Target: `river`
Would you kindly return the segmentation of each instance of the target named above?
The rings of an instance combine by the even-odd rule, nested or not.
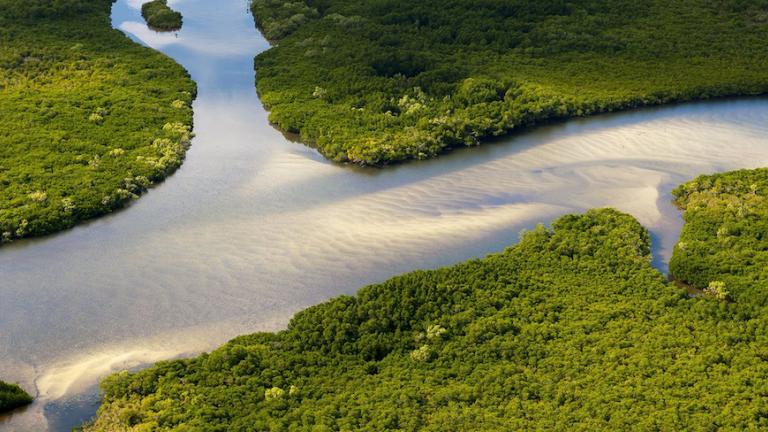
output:
[[[768,165],[768,100],[755,98],[694,103],[599,116],[540,127],[477,148],[455,151],[438,159],[381,169],[351,167],[330,163],[305,146],[290,141],[271,126],[254,90],[253,57],[270,46],[255,28],[246,0],[180,0],[168,2],[184,14],[184,28],[176,34],[157,34],[147,29],[138,11],[141,0],[118,0],[113,9],[113,24],[135,40],[168,54],[189,70],[200,89],[194,107],[196,136],[182,169],[125,210],[51,237],[19,242],[0,249],[0,377],[37,391],[38,401],[29,408],[0,418],[1,430],[65,430],[95,413],[97,379],[110,372],[211,349],[240,333],[282,328],[294,311],[409,270],[442,266],[503,249],[517,240],[521,231],[564,214],[609,205],[636,216],[652,232],[655,265],[663,272],[682,223],[668,193],[674,186],[702,173]]]

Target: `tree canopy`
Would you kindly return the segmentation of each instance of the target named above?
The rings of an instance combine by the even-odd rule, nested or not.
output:
[[[331,160],[373,165],[433,157],[452,148],[477,145],[484,139],[544,121],[657,104],[730,95],[764,93],[768,88],[768,13],[767,1],[717,0],[589,0],[585,1],[471,0],[253,0],[253,14],[266,37],[280,43],[256,58],[257,88],[276,126],[296,134]]]
[[[720,174],[702,176],[677,188],[674,192],[676,202],[684,211],[685,224],[670,263],[670,271],[679,280],[702,289],[710,288],[724,290],[726,297],[735,301],[755,303],[764,306],[768,305],[768,169],[742,170]]]
[[[111,28],[109,14],[112,0],[0,0],[0,182],[0,244],[23,237],[47,234],[70,227],[82,220],[105,214],[125,205],[180,166],[190,139],[192,119],[190,104],[195,94],[195,86],[184,69],[164,55],[131,42],[124,34]]]
[[[32,397],[16,384],[11,384],[1,381],[0,382],[0,414],[28,404],[32,402]]]
[[[167,4],[167,0],[154,0],[143,4],[141,9],[142,15],[150,28],[159,31],[175,31],[181,29],[183,20],[181,13],[173,10]]]
[[[169,431],[354,431],[579,430],[757,430],[768,428],[768,322],[763,311],[750,301],[732,302],[710,296],[691,298],[650,266],[650,235],[632,217],[607,208],[559,218],[549,230],[541,226],[522,236],[520,243],[499,254],[434,271],[416,271],[361,290],[356,296],[343,296],[298,313],[285,331],[241,336],[212,352],[195,358],[165,362],[136,373],[122,372],[103,381],[104,402],[95,421],[84,430]]]

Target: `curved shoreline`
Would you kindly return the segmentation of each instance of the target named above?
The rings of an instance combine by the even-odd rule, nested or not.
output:
[[[38,67],[37,74],[50,74],[54,84],[37,83],[33,77],[25,88],[23,83],[7,87],[8,98],[21,97],[15,93],[26,91],[29,95],[18,104],[35,103],[49,104],[50,119],[42,115],[29,120],[29,138],[9,132],[9,145],[21,146],[26,140],[37,139],[34,143],[27,143],[27,151],[34,154],[44,151],[48,165],[39,166],[41,162],[21,164],[9,154],[0,172],[13,178],[22,176],[26,181],[14,182],[3,198],[8,205],[0,214],[0,245],[28,238],[49,236],[122,209],[173,174],[182,164],[192,137],[193,115],[191,106],[198,91],[187,70],[166,55],[131,41],[126,35],[110,25],[112,1],[101,1],[88,7],[77,20],[63,12],[38,18],[20,18],[12,24],[20,36],[7,48],[12,52],[23,48],[24,41],[35,40],[34,49],[43,53],[59,49],[58,57]],[[142,84],[152,87],[138,91],[134,83],[137,72],[146,75]],[[84,119],[76,117],[78,111],[94,104],[100,104]],[[79,69],[94,75],[85,82],[71,63],[80,61]],[[25,117],[16,110],[9,110],[9,120],[19,122]],[[98,87],[99,82],[121,81],[121,85],[105,89]],[[45,147],[41,134],[55,138]],[[141,116],[142,129],[129,125]],[[43,27],[44,36],[36,35],[35,25]],[[64,97],[61,93],[61,87],[73,88]],[[23,188],[32,189],[25,197]],[[160,104],[152,110],[147,109],[152,104]]]
[[[373,170],[338,169],[304,147],[287,145],[264,121],[261,107],[223,96],[223,103],[212,104],[205,98],[199,101],[199,135],[189,167],[175,183],[140,201],[134,211],[28,247],[21,245],[0,265],[18,269],[33,262],[61,276],[50,282],[29,267],[23,280],[18,270],[7,276],[19,286],[59,300],[59,293],[93,300],[74,309],[65,298],[58,307],[66,313],[96,305],[114,315],[101,323],[98,309],[94,317],[73,315],[82,323],[83,339],[93,340],[83,349],[99,354],[105,340],[128,341],[124,353],[143,346],[147,334],[159,334],[170,319],[189,326],[188,316],[217,320],[216,309],[231,315],[248,314],[238,324],[251,326],[271,310],[295,310],[407,270],[417,263],[421,267],[437,267],[487,253],[513,243],[519,229],[526,228],[526,212],[539,211],[539,200],[560,208],[544,214],[534,213],[531,224],[577,207],[621,203],[614,196],[636,197],[637,192],[621,181],[624,177],[660,175],[658,182],[641,182],[643,201],[631,213],[641,212],[644,221],[658,233],[651,210],[666,214],[658,203],[665,198],[665,181],[761,160],[750,146],[737,146],[732,154],[722,150],[722,139],[706,140],[721,131],[704,122],[710,116],[726,125],[721,129],[741,144],[751,139],[756,119],[746,113],[766,108],[759,101],[684,105],[575,121],[529,130],[507,146],[489,146],[408,167],[398,166],[383,174]],[[202,78],[207,97],[220,89],[205,83],[208,67],[194,61],[217,46],[191,38],[183,43],[210,50],[184,53],[195,78]],[[126,321],[138,312],[111,309],[124,298],[152,300],[162,307],[147,306],[140,316],[150,329]],[[556,188],[571,177],[580,188],[563,192],[571,195],[595,187],[592,199],[563,200]],[[294,272],[297,267],[314,276],[313,286],[297,285]],[[9,300],[23,310],[44,310],[45,304],[28,308],[11,289]],[[214,330],[221,339],[248,332],[227,327]],[[654,138],[635,142],[626,138],[628,129]],[[733,123],[745,116],[750,132],[743,136]],[[221,93],[251,95],[250,87],[226,88]],[[713,147],[723,164],[699,156]],[[223,342],[203,335],[199,341],[211,349]],[[140,338],[134,341],[123,332],[108,329],[114,322]],[[168,279],[142,278],[138,272],[167,273]],[[48,312],[64,329],[71,323],[55,311]],[[68,272],[86,273],[90,277],[74,283]],[[655,132],[651,128],[676,130],[674,139]],[[530,160],[531,172],[519,168],[515,161]],[[47,358],[42,358],[39,370],[52,370]],[[240,129],[231,117],[257,128]],[[30,338],[45,346],[45,342],[30,329]],[[386,232],[386,249],[379,248],[382,232]],[[258,250],[259,243],[271,251],[263,256]],[[678,140],[694,152],[675,148]],[[98,242],[111,244],[109,250],[99,249]],[[398,260],[389,256],[387,249],[398,252]],[[51,351],[59,352],[58,342],[51,342]],[[307,299],[302,305],[285,298]],[[561,145],[562,141],[572,141],[576,148]],[[525,211],[513,212],[514,201]],[[258,298],[267,310],[251,303]],[[217,302],[232,298],[234,306]],[[237,182],[225,176],[236,171]],[[55,335],[73,345],[67,335]],[[227,166],[221,171],[209,168],[216,165]],[[546,153],[563,154],[554,160]],[[658,162],[669,155],[670,164]],[[203,207],[226,210],[206,212]],[[176,316],[176,308],[189,313]],[[278,242],[270,233],[284,237]],[[607,181],[595,185],[596,177]],[[339,262],[355,263],[345,268]],[[648,153],[637,149],[648,145]],[[318,263],[318,255],[329,259]],[[617,188],[607,195],[606,187]],[[247,82],[252,86],[251,68]],[[291,243],[303,250],[292,250]]]
[[[299,134],[302,143],[320,152],[329,160],[377,167],[440,156],[459,147],[471,146],[554,121],[565,121],[597,114],[718,98],[763,95],[768,91],[763,58],[749,49],[762,49],[757,40],[766,36],[753,27],[737,25],[748,18],[748,11],[714,10],[689,10],[677,5],[648,7],[645,14],[604,30],[629,47],[606,57],[599,44],[583,46],[570,56],[568,51],[526,56],[521,45],[499,53],[485,46],[439,39],[447,18],[425,5],[415,5],[401,16],[389,8],[377,8],[364,2],[355,8],[343,0],[325,2],[320,10],[300,1],[284,6],[274,0],[259,0],[251,4],[257,27],[269,41],[281,43],[256,57],[257,88],[270,112],[270,121],[282,131]],[[708,23],[720,12],[734,21],[731,27],[716,19],[714,25],[724,32],[724,44],[750,36],[744,55],[716,56],[719,50],[708,51],[697,36],[676,31],[672,17],[679,11],[686,23]],[[420,55],[428,65],[411,74],[380,75],[374,61],[379,52],[393,49],[375,35],[391,34],[392,46],[414,49],[406,57],[417,63]],[[459,62],[446,52],[448,45],[469,58],[463,78],[432,84],[452,89],[433,94],[422,81],[430,81],[425,76]],[[651,55],[639,48],[649,36],[654,41],[661,37],[659,44],[677,47]],[[659,19],[660,31],[671,30],[668,36],[650,36],[642,30],[651,18]],[[414,33],[403,18],[408,12],[425,19]],[[531,28],[538,30],[556,18],[531,12],[536,19]],[[605,11],[592,11],[596,20],[614,16],[616,4],[607,3]],[[564,14],[562,24],[581,29],[569,14]],[[477,21],[479,15],[493,24],[499,24],[482,13],[465,12]],[[494,59],[484,63],[471,56],[485,53]],[[599,74],[593,70],[602,67],[607,69]],[[469,32],[464,26],[454,31]],[[553,37],[553,43],[567,43]],[[483,99],[485,93],[497,93]]]
[[[556,143],[565,139],[572,140],[574,136],[566,131],[575,128],[573,132],[577,132],[581,136],[589,136],[595,133],[595,129],[600,130],[605,129],[609,131],[619,127],[626,122],[627,113],[623,113],[612,117],[607,117],[596,121],[596,119],[586,120],[565,128],[561,125],[553,126],[550,131],[546,131],[542,137],[536,137],[535,141],[539,144],[532,145],[529,151],[524,147],[515,152],[513,159],[519,159],[526,160],[530,157],[527,153],[531,150],[536,149],[541,146],[548,147],[555,149],[555,154],[564,149]],[[645,132],[648,128],[645,124],[650,120],[646,119],[650,114],[639,112],[629,116],[630,129]],[[426,167],[432,166],[434,167],[439,166],[445,169],[440,172],[449,172],[453,169],[452,166],[463,160],[467,159],[463,157],[449,157],[439,161],[424,162]],[[493,147],[488,147],[467,153],[467,156],[472,156],[472,158],[488,159],[496,159],[489,155],[481,158],[482,154],[490,152],[494,154],[508,148],[504,153],[508,153],[508,150],[515,146],[497,146]],[[686,110],[679,109],[686,107],[672,108],[662,109],[665,114],[662,118],[685,119],[690,115],[686,113]],[[573,155],[572,161],[576,166],[595,156],[595,148],[584,154]],[[405,192],[409,195],[420,196],[427,198],[432,193],[422,187],[417,187],[413,188],[407,188]],[[496,168],[503,168],[504,166],[511,168],[513,164],[510,163],[510,159],[501,158],[501,160],[494,164],[493,172],[497,172]],[[471,217],[478,223],[476,227],[472,228],[473,225],[467,225],[463,231],[471,231],[479,228],[482,229],[485,222],[481,220],[476,216]],[[307,183],[303,182],[299,182],[295,185],[287,184],[283,192],[290,190],[293,186],[300,187],[305,187],[316,182],[310,181]],[[711,104],[703,103],[696,105],[698,111],[704,112],[707,117],[711,114],[707,108]],[[440,232],[440,228],[435,226],[435,220],[425,218],[424,223],[432,224],[434,232]],[[606,159],[604,163],[611,164],[616,163],[620,160],[619,153],[611,156],[618,159]],[[449,184],[455,182],[450,177],[444,180],[446,184],[438,190],[448,190]],[[363,195],[363,205],[368,206],[372,204],[378,207],[382,203],[373,203]],[[414,227],[415,231],[408,230],[419,237],[424,235],[418,227]],[[499,222],[493,222],[496,216],[489,214],[482,217],[486,219],[490,217],[490,222],[495,225]],[[552,165],[567,169],[561,162],[554,160],[551,163]],[[608,136],[600,138],[600,141],[606,141],[600,145],[606,146],[608,145],[606,140],[612,135],[608,133]],[[642,153],[637,155],[634,150],[628,153],[632,157],[643,157]],[[524,142],[530,141],[530,137],[523,136],[523,140],[518,142],[518,146]],[[231,333],[226,331],[222,333],[229,335],[228,337],[234,336],[239,333],[248,333],[241,331],[237,333]],[[707,147],[703,147],[693,146],[698,149],[696,152],[701,154]],[[474,172],[478,169],[486,169],[483,164],[478,164],[478,167],[469,171]],[[450,225],[457,223],[461,223],[461,219],[453,222],[447,221],[439,223],[442,224],[447,223]],[[388,274],[394,274],[405,270],[411,266],[403,267],[399,270],[394,271]],[[664,148],[651,148],[649,151],[653,152],[664,151]],[[642,172],[630,172],[631,176],[636,177],[642,175]],[[688,125],[680,128],[682,134],[692,126]],[[481,250],[475,254],[484,254],[488,246],[483,246]],[[521,188],[521,192],[528,188],[522,185],[517,185],[516,188]],[[709,130],[709,134],[717,134],[717,129]],[[377,231],[378,235],[381,235],[382,226],[379,225]],[[381,272],[377,272],[375,277],[385,277]],[[658,201],[664,194],[660,194],[658,198],[653,198],[652,201]],[[258,280],[258,276],[250,276],[250,280]],[[333,168],[327,164],[321,164],[327,169]],[[482,181],[476,185],[467,185],[473,188],[482,184]],[[669,126],[663,126],[667,123],[662,122],[660,127],[663,129]],[[677,171],[673,168],[665,168],[671,172]],[[281,141],[276,145],[285,146],[285,143]],[[532,220],[541,220],[541,216],[537,216]],[[728,110],[724,107],[720,107],[715,112],[719,110]],[[494,246],[493,249],[499,249],[503,246],[500,244],[498,247]],[[406,174],[406,180],[411,177],[411,174]],[[411,169],[405,168],[406,173],[411,172]],[[637,124],[635,124],[635,117],[639,118]],[[721,105],[723,102],[716,102],[715,105]],[[652,119],[658,119],[658,116],[651,116]],[[509,242],[503,242],[504,246],[510,244]],[[90,230],[85,230],[81,232],[85,234]],[[137,348],[141,346],[132,346],[131,349]],[[265,173],[268,177],[273,175],[269,173]],[[95,227],[94,230],[99,231],[99,227]],[[540,150],[536,150],[534,153],[538,154]],[[651,189],[656,192],[656,186]],[[758,103],[761,101],[754,101],[751,103]],[[734,105],[740,102],[734,101]],[[117,219],[125,219],[123,216]],[[459,234],[459,230],[453,234]],[[430,267],[433,264],[425,264]],[[642,206],[651,205],[647,203]],[[239,284],[234,284],[233,287],[235,287]],[[656,123],[651,122],[651,126]],[[656,247],[658,247],[658,243],[655,243]],[[323,298],[318,298],[319,302]],[[670,109],[673,111],[668,114]],[[546,152],[546,149],[540,149]],[[635,214],[636,210],[631,212]],[[350,171],[345,169],[344,172]],[[259,201],[260,205],[264,204]],[[741,141],[745,141],[742,137]],[[610,171],[606,174],[610,175]],[[353,210],[353,214],[357,212]],[[322,186],[322,183],[317,186]],[[548,217],[543,218],[548,220]],[[511,235],[511,238],[516,236]],[[399,168],[392,168],[397,170]],[[281,171],[274,171],[278,173]],[[643,218],[647,221],[649,219]],[[538,133],[533,135],[539,135]]]
[[[762,338],[759,301],[737,304],[713,295],[691,295],[690,289],[668,280],[650,266],[650,239],[647,231],[631,216],[609,209],[593,209],[582,215],[563,215],[549,229],[539,226],[506,251],[441,269],[410,272],[359,290],[355,295],[334,298],[295,314],[287,329],[278,332],[241,335],[215,350],[190,359],[161,363],[139,373],[120,373],[105,379],[106,399],[93,423],[85,424],[86,431],[106,431],[125,424],[126,413],[131,413],[131,423],[167,428],[183,424],[198,424],[218,412],[217,422],[239,430],[246,423],[261,422],[304,430],[314,430],[301,413],[315,413],[330,402],[341,415],[318,418],[324,427],[381,428],[387,422],[387,407],[395,403],[408,419],[428,413],[415,423],[398,420],[398,430],[440,429],[440,413],[475,410],[478,420],[499,417],[488,425],[506,424],[511,428],[546,424],[548,416],[531,416],[528,409],[498,411],[499,398],[520,405],[530,402],[525,391],[507,393],[497,382],[482,379],[470,369],[465,375],[455,370],[477,363],[482,375],[499,368],[493,375],[508,382],[539,383],[549,397],[532,397],[536,408],[580,382],[573,406],[561,403],[545,408],[568,418],[553,429],[576,424],[596,428],[594,416],[584,416],[583,403],[603,407],[598,429],[621,429],[658,410],[658,402],[647,403],[659,393],[667,394],[659,399],[669,411],[668,400],[684,405],[706,388],[709,402],[676,418],[675,429],[711,422],[709,404],[724,397],[735,405],[756,408],[750,395],[752,380],[745,381],[737,398],[733,393],[733,377],[743,373],[743,362],[750,361],[753,380],[768,373],[752,345]],[[690,379],[690,366],[711,360],[713,354],[739,359],[737,367],[723,360],[716,375],[696,368],[705,382],[699,390],[688,388],[681,399],[679,386],[668,386],[668,379]],[[764,424],[758,417],[719,412],[719,422],[743,428]],[[456,392],[480,385],[477,396],[446,405],[441,390],[454,386]],[[664,365],[627,361],[631,358],[647,359],[653,353],[666,359]],[[713,325],[730,336],[702,339]],[[170,406],[181,395],[197,401],[193,405]],[[540,312],[534,319],[517,312],[532,307]],[[475,351],[489,351],[494,360],[480,360]],[[764,201],[768,184],[764,182],[751,190],[759,190]],[[603,391],[618,399],[606,407]],[[743,329],[744,316],[751,317],[750,332]],[[527,364],[529,350],[535,350],[530,368],[518,366]],[[603,361],[596,373],[584,365]],[[622,425],[621,418],[639,415],[638,419]],[[625,382],[632,382],[632,393],[620,389]],[[560,348],[571,354],[566,360],[556,354]],[[674,330],[686,324],[688,333],[679,334]],[[638,324],[652,331],[632,332]],[[602,334],[612,344],[594,340]],[[733,334],[749,342],[732,342]],[[703,176],[684,185],[697,185]],[[478,403],[489,396],[492,404]],[[746,269],[756,275],[762,268]],[[402,399],[414,393],[421,397]]]

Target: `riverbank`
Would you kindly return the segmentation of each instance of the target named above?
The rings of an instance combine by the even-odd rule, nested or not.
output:
[[[30,404],[33,399],[29,394],[16,384],[11,384],[1,381],[0,382],[0,415],[17,408]]]
[[[75,0],[53,4],[40,1],[0,0],[0,86],[0,109],[5,115],[0,128],[0,186],[0,244],[23,238],[50,234],[122,208],[172,173],[181,165],[191,140],[192,116],[191,104],[196,92],[195,84],[184,69],[166,56],[138,45],[110,26],[111,0]]]
[[[728,1],[715,4],[701,0],[676,3],[658,2],[630,5],[614,0],[592,7],[542,5],[523,2],[477,6],[471,2],[444,4],[402,2],[378,3],[337,0],[324,3],[320,9],[300,1],[288,3],[272,0],[258,0],[251,5],[258,26],[269,39],[280,43],[256,58],[257,89],[270,112],[270,120],[282,130],[299,134],[302,140],[330,160],[380,166],[409,160],[431,158],[457,147],[474,146],[487,139],[547,121],[660,104],[726,96],[763,94],[768,90],[767,35],[756,21],[761,11]]]
[[[369,170],[356,171],[327,164],[315,158],[286,152],[254,174],[251,160],[232,166],[222,150],[261,152],[262,148],[240,140],[222,141],[214,125],[224,123],[232,134],[230,103],[212,105],[206,97],[198,102],[198,144],[184,170],[130,211],[68,234],[12,247],[0,259],[10,286],[0,310],[8,320],[29,316],[31,310],[46,314],[22,328],[9,328],[1,346],[19,352],[0,355],[5,360],[33,355],[43,359],[35,366],[46,376],[60,365],[79,363],[83,351],[116,359],[150,346],[169,355],[213,349],[235,335],[248,333],[275,313],[291,313],[310,305],[414,268],[442,266],[498,250],[517,241],[518,231],[583,206],[618,205],[652,228],[655,265],[664,269],[678,234],[678,215],[668,191],[697,172],[765,163],[764,102],[756,100],[704,103],[606,116],[566,125],[556,125],[517,137],[514,143],[477,149],[438,160],[396,168],[396,175],[368,175]],[[268,153],[294,150],[265,122],[254,125],[251,112],[242,112],[242,128],[273,137]],[[211,331],[203,334],[193,327],[188,338],[177,334],[192,323],[210,323]],[[69,406],[79,386],[55,385],[70,389],[55,406]],[[27,296],[30,289],[44,294],[45,304]],[[85,339],[96,341],[81,349],[70,349]],[[351,185],[357,185],[354,200],[347,199]],[[81,328],[77,334],[65,332],[74,323]],[[33,271],[31,263],[46,269],[46,273]],[[199,192],[194,200],[185,192],[189,189]],[[153,335],[151,343],[134,335]],[[19,377],[11,367],[4,376]],[[333,239],[346,234],[343,246]],[[63,323],[48,329],[47,320]],[[13,340],[30,340],[35,343],[15,344]],[[114,246],[107,251],[101,246],[106,242]],[[128,363],[149,361],[143,356]],[[66,415],[57,409],[51,417]],[[209,183],[211,175],[222,180]]]
[[[684,212],[686,222],[670,263],[670,271],[681,281],[701,289],[707,289],[714,283],[720,285],[729,298],[737,302],[747,302],[767,306],[768,280],[768,206],[768,169],[745,170],[702,176],[675,189],[673,193],[677,204]]]
[[[528,130],[501,144],[454,152],[438,159],[377,170],[335,166],[304,146],[290,145],[270,124],[253,88],[253,56],[269,46],[256,32],[252,20],[241,0],[185,0],[177,4],[184,15],[184,29],[177,35],[148,32],[133,1],[119,1],[113,10],[113,25],[187,67],[200,89],[195,105],[195,141],[181,170],[131,208],[55,236],[10,244],[0,255],[4,281],[0,315],[5,320],[0,335],[0,375],[40,389],[42,402],[0,424],[0,430],[45,430],[45,423],[28,423],[28,413],[44,415],[54,431],[89,417],[97,408],[80,395],[94,386],[99,373],[216,348],[237,335],[283,328],[294,312],[416,268],[437,268],[484,255],[516,243],[521,230],[594,207],[613,206],[633,215],[652,232],[654,263],[663,273],[682,224],[669,191],[699,173],[768,165],[768,102],[760,97],[661,107],[575,120]],[[81,401],[91,411],[72,413]]]
[[[647,231],[630,216],[606,209],[559,218],[550,229],[538,226],[505,252],[438,270],[412,272],[302,311],[293,318],[285,331],[238,337],[212,353],[186,360],[164,362],[136,374],[120,373],[102,382],[106,400],[88,431],[106,431],[124,427],[170,430],[178,427],[244,429],[338,430],[593,429],[700,429],[715,422],[723,428],[758,429],[768,426],[764,417],[749,414],[761,409],[753,384],[768,378],[768,367],[753,347],[763,336],[768,323],[758,301],[727,302],[711,296],[691,298],[650,266],[650,239]],[[758,275],[765,269],[740,262],[747,273]],[[761,198],[768,194],[768,182],[753,188]]]
[[[609,209],[561,217],[549,230],[541,226],[523,236],[520,243],[496,255],[437,270],[412,272],[299,312],[284,331],[238,337],[217,350],[192,359],[162,363],[136,374],[120,373],[102,382],[106,400],[88,431],[106,431],[127,426],[167,431],[177,427],[223,427],[231,431],[249,427],[306,430],[379,430],[552,429],[574,428],[619,430],[628,428],[699,429],[716,422],[723,428],[754,429],[768,427],[764,417],[746,414],[762,408],[753,396],[753,383],[768,379],[763,353],[753,351],[768,326],[763,300],[767,291],[765,232],[768,209],[768,168],[697,177],[674,190],[686,222],[672,260],[673,282],[669,283],[650,264],[650,236],[632,217]],[[690,285],[680,285],[691,278],[691,268],[703,290],[692,296]],[[713,411],[712,407],[728,405],[730,409]],[[180,402],[191,397],[193,405]]]

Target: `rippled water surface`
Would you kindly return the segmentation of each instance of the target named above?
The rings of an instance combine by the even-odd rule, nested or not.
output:
[[[168,54],[188,69],[200,87],[195,107],[195,138],[183,168],[128,209],[52,237],[23,242],[0,249],[0,376],[37,390],[40,399],[31,408],[0,419],[0,430],[62,430],[93,414],[97,379],[110,371],[209,349],[240,333],[280,328],[296,310],[411,269],[436,267],[503,249],[517,240],[520,231],[564,213],[611,205],[632,214],[653,232],[655,263],[663,271],[682,222],[670,201],[669,190],[699,173],[768,165],[768,101],[758,99],[698,103],[603,116],[542,127],[479,148],[457,151],[435,160],[380,170],[333,165],[306,147],[290,142],[271,126],[254,90],[253,56],[269,46],[256,31],[245,0],[177,0],[170,3],[184,14],[184,27],[177,35],[149,32],[138,14],[139,0],[118,0],[113,11],[113,24],[135,40]]]

